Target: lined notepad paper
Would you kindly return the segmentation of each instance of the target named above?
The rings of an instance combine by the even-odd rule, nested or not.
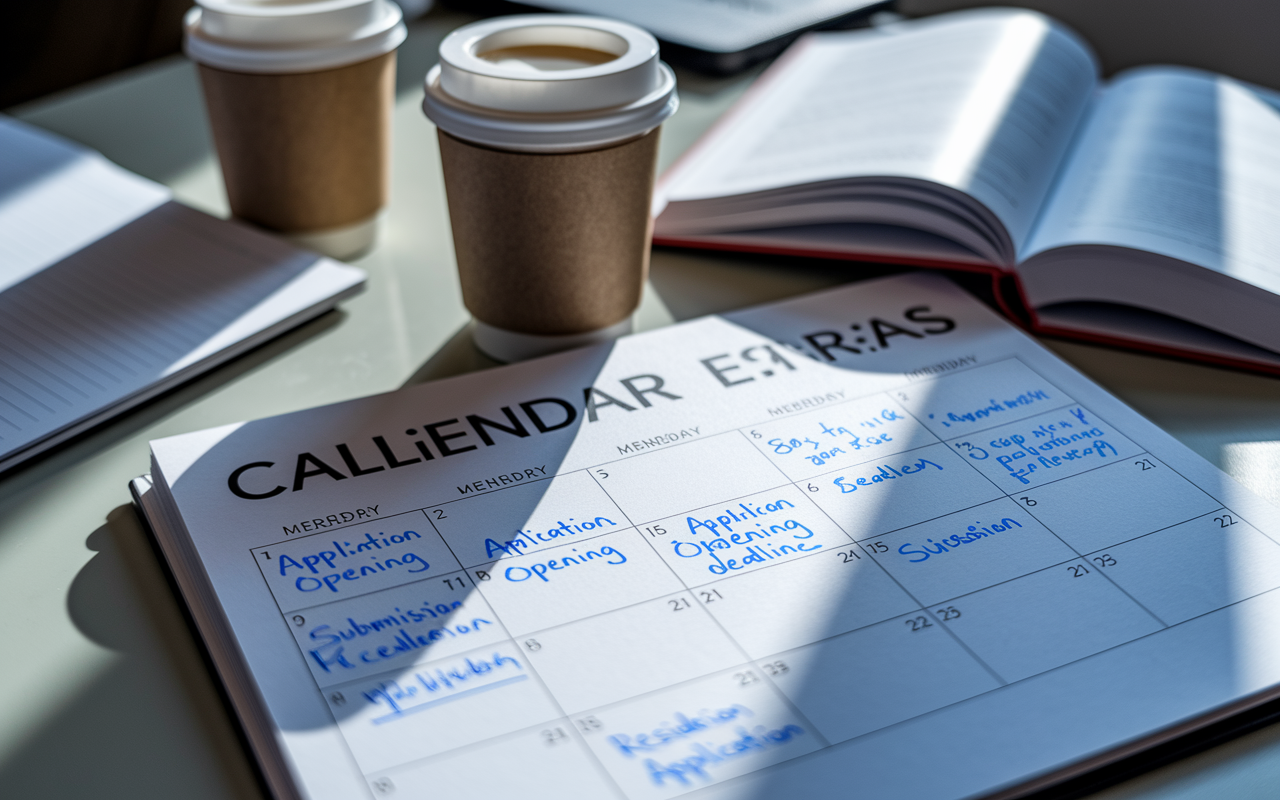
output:
[[[121,169],[98,154],[0,116],[0,471],[50,446],[326,310],[361,286],[364,273],[248,228],[213,218],[171,200],[167,189]]]

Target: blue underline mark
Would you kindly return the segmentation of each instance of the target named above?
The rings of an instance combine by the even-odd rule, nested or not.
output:
[[[528,675],[518,675],[489,684],[460,692],[451,696],[438,699],[372,719],[373,724],[377,725],[432,707],[484,692],[527,679]]]

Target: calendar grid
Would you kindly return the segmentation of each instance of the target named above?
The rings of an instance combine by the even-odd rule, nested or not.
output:
[[[667,595],[663,595],[650,599],[641,600],[631,604],[617,607],[608,612],[602,612],[606,614],[621,611],[658,600],[667,599],[678,594],[687,594],[695,591],[700,588],[711,587],[723,582],[732,581],[735,576],[731,576],[704,584],[699,584]],[[993,588],[1016,581],[1026,575],[1018,575],[1000,581],[994,582],[983,587],[966,593],[945,598],[931,605],[939,605],[954,602],[984,591],[989,588]],[[1081,560],[1110,549],[1113,545],[1079,555],[1081,556],[1062,560],[1040,568],[1028,574],[1033,574],[1057,568]],[[814,644],[867,628],[881,624],[887,620],[878,620],[873,622],[819,639],[814,640]],[[1175,523],[1129,539],[1116,543],[1117,545],[1153,536],[1185,523]],[[533,631],[530,635],[535,636],[540,633],[566,627],[569,627],[582,620],[570,620]],[[434,576],[430,580],[439,580],[460,575],[470,580],[469,569],[460,569]],[[831,551],[821,551],[802,556],[788,563],[794,563],[808,559],[825,557]],[[380,675],[391,675],[400,672],[402,668],[390,669],[380,673],[370,673],[366,678],[378,677]],[[1207,517],[1228,509],[1220,508],[1205,513],[1185,522],[1189,522]],[[295,609],[289,613],[305,612],[315,608],[320,608],[332,603],[323,603],[312,606]],[[748,657],[740,666],[746,666],[751,662],[769,658],[777,654],[771,654],[755,659]],[[918,604],[914,611],[928,610],[928,606]],[[331,684],[324,688],[340,688],[343,684]],[[1157,618],[1163,627],[1172,627]],[[515,641],[515,637],[508,634],[508,640]],[[875,563],[873,556],[868,555],[868,559]],[[877,563],[876,565],[883,573],[883,567]],[[473,586],[479,586],[479,582],[473,582]],[[394,591],[394,589],[387,589],[382,592]],[[884,573],[891,579],[891,575]],[[765,567],[769,569],[773,567]]]
[[[489,739],[465,745],[449,750],[435,753],[374,772],[367,773],[368,778],[444,759],[464,751],[481,749],[496,741],[518,737],[545,727],[546,723],[539,723],[534,725],[500,734]],[[709,676],[697,676],[666,687],[651,690],[642,694],[595,708],[585,710],[576,716],[582,716],[605,712],[618,705],[655,695],[659,695],[669,689],[698,682]],[[940,706],[915,716],[906,718],[895,724],[902,724],[916,719],[943,711],[952,706],[971,701],[976,698],[999,690],[1002,686],[990,689],[947,705]],[[1113,650],[1131,643],[1123,642],[1112,647],[1083,657],[1075,661],[1062,664],[1047,670],[1044,674],[1068,668],[1076,664],[1102,656]],[[1227,609],[1268,594],[1280,592],[1280,586],[1243,598],[1223,607]],[[1217,612],[1223,609],[1215,609],[1176,623],[1173,627],[1180,626]],[[1137,641],[1159,635],[1165,628],[1144,635],[1130,641]],[[865,626],[872,627],[894,621],[894,617]],[[797,756],[796,760],[812,756],[819,750],[805,755]],[[844,744],[848,739],[833,743],[829,746]],[[741,667],[735,667],[722,671],[726,673]],[[864,736],[878,732],[874,730],[860,735]],[[841,633],[827,638],[837,638],[845,633]],[[749,666],[750,662],[739,666]],[[815,644],[825,640],[818,640]]]
[[[917,610],[931,615],[936,619],[936,615],[920,602],[917,597],[882,565],[859,541],[855,539],[822,507],[810,500],[811,504],[848,537],[852,543],[856,545],[887,578],[895,583],[911,600],[917,604]],[[968,653],[970,657],[998,681],[1001,686],[1007,685],[1007,681],[982,659],[961,639],[949,628],[942,626],[954,641]],[[738,430],[750,444],[750,438],[743,428]],[[793,481],[792,485],[799,489],[798,482]],[[778,471],[782,472],[781,468],[774,464]]]
[[[1098,572],[1114,587],[1119,591],[1132,603],[1141,609],[1161,626],[1161,629],[1166,629],[1170,626],[1149,608],[1141,602],[1122,586],[1104,569],[1098,567]],[[1079,560],[1087,564],[1090,563],[1088,556],[1092,554],[1083,554],[1069,542],[1060,535],[1049,525],[1043,520],[1038,517],[1031,508],[1024,507],[1025,504],[1020,505],[1026,513],[1038,522],[1065,546],[1072,550]],[[993,480],[970,462],[968,462],[974,471],[986,478],[997,490],[1002,492],[1008,500],[1014,501],[1015,495],[1006,491]],[[1050,411],[1070,408],[1074,405],[1083,408],[1085,407],[1072,398],[1073,402],[1059,407],[1059,409],[1052,409]],[[970,433],[944,440],[945,443],[957,442],[960,439],[973,435]],[[1059,480],[1070,480],[1084,473],[1076,473],[1078,474],[1065,477]],[[977,591],[984,591],[993,587],[999,584],[993,584]],[[1062,566],[1071,562],[1062,562],[1049,569]],[[958,601],[964,594],[948,601],[942,601],[947,602]],[[1013,581],[1026,576],[1018,576],[1008,580]],[[1140,455],[1149,455],[1142,451]],[[1088,413],[1094,414],[1091,408]],[[921,422],[917,417],[916,422]],[[1070,396],[1063,392],[1064,396]],[[904,409],[910,414],[910,410]],[[1094,469],[1100,469],[1104,467],[1098,467]],[[987,430],[992,430],[995,428],[991,428]],[[1108,547],[1103,549],[1109,549],[1110,545]]]
[[[537,681],[542,693],[555,707],[559,714],[558,718],[541,723],[537,727],[543,727],[550,722],[557,721],[562,723],[572,737],[579,750],[585,753],[597,771],[613,789],[617,797],[626,798],[626,793],[582,739],[582,733],[577,728],[555,694],[541,677],[533,661],[525,655],[524,664]],[[461,565],[456,553],[424,509],[424,514],[432,528],[449,550],[455,561]],[[502,621],[501,615],[495,611],[494,615],[507,635],[507,640],[520,652],[519,644],[506,623]],[[482,582],[471,575],[472,587],[484,599],[484,592],[480,585]],[[461,571],[465,574],[468,570],[464,567]]]
[[[831,745],[802,712],[771,678],[765,671],[764,679],[772,688],[775,695],[790,707],[793,713],[814,731],[819,737],[823,747]],[[721,631],[740,653],[744,660],[742,664],[754,666],[754,661],[750,655],[714,615],[709,612],[704,604],[699,604],[694,596],[692,605],[700,609]],[[665,562],[649,540],[641,534],[641,538],[665,566],[670,574],[683,585],[685,594],[693,595],[693,589]],[[610,499],[615,505],[621,514],[631,522],[625,510],[610,495]],[[598,487],[609,497],[608,491],[594,475],[590,475]],[[632,527],[639,533],[639,527],[632,523]]]
[[[302,540],[311,537],[330,534],[337,531],[355,527],[359,527],[375,522],[410,513],[419,512],[425,513],[430,509],[468,501],[525,486],[551,482],[567,475],[583,472],[650,455],[652,451],[646,453],[638,453],[587,465],[546,477],[534,478],[517,485],[504,486],[488,490],[476,495],[448,499],[383,515],[364,521],[338,525],[301,537],[296,537],[279,540],[256,546],[251,549],[256,550]],[[772,419],[761,419],[747,425],[730,428],[689,441],[676,442],[661,448],[665,450],[670,450],[691,445],[710,437],[745,431],[784,419],[799,417],[812,412],[798,412],[787,417]],[[1016,363],[1025,366],[1024,362],[1014,356],[1010,356],[940,376],[925,378],[908,385],[912,387],[922,386],[962,374],[1005,363]],[[836,408],[881,396],[887,396],[896,389],[880,390],[863,395],[859,395],[831,403],[823,408]],[[996,423],[986,427],[973,429],[968,435],[973,435],[1001,427],[1004,423]],[[1044,413],[1060,410],[1079,404],[1074,401],[1045,409]],[[864,461],[848,464],[844,469],[874,461],[874,457]],[[817,474],[813,478],[821,477],[841,471],[837,469]],[[788,483],[795,483],[783,472],[784,477]],[[936,443],[946,442],[935,435]],[[650,520],[638,523],[644,526]],[[918,447],[911,450],[922,449]]]
[[[1180,471],[1165,461],[1161,461],[1162,465],[1194,487],[1217,502],[1221,508],[1239,516],[1237,512],[1231,510],[1223,500],[1203,486],[1198,485],[1191,481]],[[1014,361],[1021,364],[1064,395],[1069,396],[1068,393],[1048,378],[1042,375],[1020,358],[1012,355],[1009,360]],[[1280,541],[1263,530],[1254,526],[1244,517],[1240,515],[1240,519],[1268,538],[1273,540],[1279,546]],[[1090,408],[1090,412],[1113,427],[1117,427],[1104,415],[1098,414]],[[1155,456],[1144,450],[1142,454],[1155,458]],[[1083,404],[1075,403],[1082,406]]]
[[[1108,580],[1111,584],[1156,621],[1164,628],[1169,627],[1161,618],[1140,602],[1128,591],[1118,584],[1105,570],[1099,569],[1099,573]],[[1038,522],[1065,546],[1072,550],[1079,559],[1087,562],[1086,554],[1083,554],[1069,542],[1056,532],[1046,522],[1042,520],[1029,508],[1023,507],[1024,511]],[[966,462],[973,470],[990,482],[992,486],[1003,493],[1005,497],[1013,501],[1015,496],[1001,488],[997,483],[970,462]],[[1073,402],[1062,406],[1056,409],[1049,409],[1052,411],[1070,408],[1073,406],[1084,408],[1084,406],[1073,399]],[[953,438],[946,440],[942,440],[946,443],[954,442],[972,435],[973,434],[967,434]],[[1071,480],[1084,472],[1062,478],[1059,480]],[[1147,455],[1143,450],[1140,455]],[[1093,469],[1100,469],[1104,466],[1100,466]],[[1090,409],[1090,414],[1095,413]],[[921,422],[917,417],[916,422]],[[1041,485],[1048,485],[1048,482]],[[910,414],[909,410],[904,409]],[[916,415],[912,415],[914,419]],[[1112,466],[1108,464],[1106,466]]]
[[[459,569],[431,575],[421,581],[465,576],[476,596],[489,607],[503,637],[499,639],[521,653],[528,674],[555,712],[555,716],[483,739],[437,750],[424,756],[374,769],[361,769],[376,790],[375,777],[400,773],[445,757],[530,735],[536,731],[546,734],[549,726],[570,741],[580,754],[591,762],[596,773],[618,798],[633,796],[586,738],[592,734],[578,729],[580,719],[611,714],[642,699],[668,696],[677,690],[702,685],[707,681],[732,675],[739,678],[748,669],[763,683],[787,716],[813,735],[818,750],[791,753],[780,760],[788,761],[879,730],[930,714],[1040,674],[1063,668],[1237,603],[1244,602],[1245,598],[1194,615],[1167,621],[1104,566],[1091,560],[1106,555],[1108,551],[1152,537],[1167,534],[1181,527],[1220,513],[1234,513],[1205,490],[1199,490],[1219,505],[1216,510],[1206,511],[1115,542],[1096,549],[1084,548],[1056,528],[1053,521],[1035,510],[1036,503],[1018,502],[1019,495],[1025,501],[1032,494],[1098,474],[1127,460],[1148,459],[1157,468],[1167,470],[1185,481],[1185,477],[1164,462],[1135,445],[1133,454],[1073,471],[1059,478],[1037,479],[1025,488],[1009,491],[960,451],[959,441],[1059,412],[1066,413],[1077,408],[1101,421],[1110,429],[1119,430],[1076,400],[1025,413],[1012,422],[1001,421],[944,439],[915,411],[893,397],[889,390],[846,399],[823,409],[857,408],[857,404],[880,398],[917,428],[913,435],[926,441],[900,449],[888,449],[863,460],[843,463],[836,468],[816,473],[790,471],[764,452],[762,445],[753,440],[754,429],[788,420],[812,418],[816,412],[806,412],[729,429],[663,448],[581,467],[518,485],[497,488],[475,496],[455,498],[403,512],[383,516],[371,521],[380,522],[419,511],[427,520],[431,530]],[[545,494],[556,481],[565,481],[584,474],[626,524],[616,529],[602,529],[564,543],[535,548],[528,553],[553,554],[591,543],[599,549],[602,541],[623,543],[640,537],[658,570],[680,588],[675,591],[665,591],[562,620],[544,627],[524,629],[514,628],[500,609],[504,601],[489,591],[482,576],[494,572],[493,565],[504,562],[502,558],[477,561],[449,540],[459,534],[441,528],[431,516],[431,509],[448,509],[460,503],[476,504],[511,489],[539,486]],[[822,723],[805,708],[806,685],[788,688],[778,675],[760,666],[767,663],[782,664],[781,657],[792,658],[796,653],[809,652],[871,633],[890,624],[905,621],[910,625],[913,615],[925,614],[969,660],[995,682],[994,686],[974,688],[970,693],[894,719],[888,723],[850,734],[826,732]],[[657,687],[617,697],[602,704],[585,706],[570,713],[570,706],[558,695],[553,683],[542,676],[536,659],[525,652],[520,639],[535,641],[534,637],[557,632],[569,632],[586,622],[630,612],[638,612],[651,605],[670,602],[674,599],[686,600],[685,609],[701,608],[696,614],[710,624],[737,654],[738,661],[709,671],[690,674]],[[961,614],[953,607],[939,609],[953,603],[961,605],[1015,585],[1076,564],[1105,578],[1105,584],[1159,627],[1155,630],[1143,632],[1137,629],[1124,634],[1130,637],[1040,668],[1021,667],[1009,674],[1006,669],[984,657],[982,644],[972,641],[972,631],[958,630],[948,613],[954,610],[957,619]],[[860,623],[833,628],[824,635],[814,635],[797,645],[770,651],[763,655],[756,645],[745,644],[732,626],[706,600],[699,602],[698,592],[713,589],[729,592],[739,579],[766,574],[785,568],[813,571],[823,559],[830,559],[845,547],[852,547],[861,559],[912,604],[909,610],[868,618]],[[870,545],[904,532],[937,524],[966,511],[1001,502],[1012,503],[1040,526],[1060,546],[1071,553],[1070,558],[1056,560],[985,582],[978,586],[929,603],[882,559],[890,551],[870,549]],[[782,489],[791,490],[804,499],[807,506],[849,542],[803,553],[735,574],[726,574],[704,582],[695,582],[675,567],[659,548],[651,528],[669,519],[736,503],[743,505],[765,495],[775,496]],[[863,535],[842,523],[843,516],[834,513],[829,503],[810,496],[815,482],[830,483],[841,474],[891,458],[898,459],[931,448],[943,448],[969,465],[968,473],[975,473],[997,493],[997,497],[984,499],[962,506],[946,506],[946,510],[891,528],[875,528]],[[728,441],[726,437],[742,442],[770,470],[784,478],[781,484],[766,483],[725,499],[710,495],[694,508],[673,512],[655,506],[638,524],[636,512],[626,507],[628,501],[615,495],[597,473],[602,468],[625,462],[642,465],[645,459],[682,448],[693,448],[687,452],[698,453],[698,449],[716,445],[715,440]],[[367,672],[352,680],[321,688],[325,694],[350,686],[358,687],[388,676],[397,676],[432,661],[428,659],[381,671]],[[252,552],[294,545],[317,536],[328,536],[340,530],[369,525],[367,520],[256,548]],[[985,364],[963,372],[970,374],[976,370],[989,369],[1003,363],[1015,363],[1048,385],[1048,380],[1015,357]],[[288,615],[302,611],[308,613],[346,601],[334,600],[287,611],[277,602],[277,608],[288,623]],[[383,593],[390,597],[413,582],[398,584],[356,597],[370,598]],[[954,379],[954,374],[931,378],[911,385],[918,388]],[[462,650],[450,657],[455,659],[482,649]],[[1255,597],[1278,589],[1273,587],[1248,596]],[[353,758],[359,763],[358,754],[347,744]],[[647,578],[661,584],[653,572]],[[264,564],[253,558],[261,573]],[[642,528],[651,525],[648,536]],[[1065,398],[1069,395],[1054,387]],[[264,571],[261,576],[271,585]]]

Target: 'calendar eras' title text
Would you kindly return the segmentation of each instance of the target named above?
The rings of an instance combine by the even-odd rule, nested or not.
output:
[[[561,397],[540,397],[501,407],[484,415],[473,413],[407,428],[399,435],[379,435],[363,441],[333,445],[330,452],[301,452],[289,463],[257,461],[241,465],[229,474],[226,485],[236,497],[257,501],[332,481],[341,481],[430,462],[495,446],[504,441],[554,433],[683,399],[664,377],[650,372],[619,379],[615,385],[584,387],[575,402]],[[698,359],[705,372],[727,390],[797,371],[797,355],[824,364],[845,364],[892,347],[956,330],[957,322],[922,305],[905,309],[897,321],[876,317],[847,325],[844,329],[823,329],[800,336],[794,343],[762,343],[750,345],[738,353],[721,353]]]

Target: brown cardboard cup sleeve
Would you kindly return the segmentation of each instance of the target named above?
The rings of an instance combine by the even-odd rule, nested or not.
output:
[[[200,75],[232,214],[277,232],[296,233],[332,229],[370,219],[386,204],[391,110],[393,98],[396,52],[392,51],[368,60],[331,69],[283,74],[233,72],[199,64]]]
[[[547,154],[505,151],[469,144],[442,131],[438,133],[456,255],[465,305],[478,320],[500,329],[540,335],[569,335],[602,329],[623,321],[638,308],[648,268],[652,197],[659,130],[616,145],[583,152]]]

